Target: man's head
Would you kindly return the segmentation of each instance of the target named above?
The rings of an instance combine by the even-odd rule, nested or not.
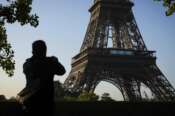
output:
[[[44,41],[42,40],[38,40],[34,42],[33,42],[32,46],[32,50],[33,56],[40,57],[46,57],[47,47]]]

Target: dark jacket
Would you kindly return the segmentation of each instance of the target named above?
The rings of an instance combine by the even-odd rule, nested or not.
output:
[[[28,103],[26,104],[31,105],[31,107],[39,105],[43,102],[47,104],[53,102],[54,96],[54,87],[53,78],[55,74],[58,75],[62,75],[65,73],[65,69],[56,57],[48,57],[42,58],[32,57],[28,59],[27,59],[23,66],[23,71],[26,76],[26,86],[19,94],[19,96],[23,97],[24,96],[29,96],[29,100],[27,100]]]

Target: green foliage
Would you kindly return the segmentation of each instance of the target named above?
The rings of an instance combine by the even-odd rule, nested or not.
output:
[[[94,93],[90,92],[85,92],[81,93],[78,97],[74,96],[69,96],[71,95],[67,96],[68,95],[64,96],[65,97],[61,100],[64,101],[73,101],[84,102],[99,101],[99,100],[99,96]],[[107,102],[115,102],[115,100],[110,97],[110,94],[106,93],[105,93],[101,96],[101,100],[100,101]]]
[[[63,89],[63,84],[58,81],[54,81],[54,84],[55,96],[54,95],[55,99],[54,97],[55,101],[63,101],[64,100],[65,92],[64,87]],[[67,99],[66,97],[65,99]],[[68,97],[68,99],[69,99],[69,98]]]
[[[16,98],[14,97],[12,97],[7,101],[12,102],[18,102]]]
[[[101,100],[101,101],[110,102],[114,102],[115,100],[111,98],[109,93],[104,93],[103,95],[102,93]]]
[[[5,96],[4,95],[0,95],[0,102],[5,101],[7,100]]]
[[[81,93],[78,97],[74,96],[69,96],[71,95],[67,96],[69,95],[64,96],[63,102],[64,101],[71,101],[84,102],[97,101],[98,101],[99,97],[99,96],[94,93],[82,92],[84,93]]]
[[[73,102],[71,101],[75,102],[73,101],[78,101],[77,97],[69,96],[64,96],[63,99],[60,100],[64,101]]]
[[[12,49],[11,50],[11,45],[7,42],[7,38],[6,31],[4,26],[0,25],[0,68],[1,66],[3,70],[7,72],[6,73],[10,76],[12,76],[14,72],[13,71],[15,67],[14,66],[15,63],[13,59],[14,55],[14,53]]]
[[[99,97],[99,96],[92,92],[88,93],[89,92],[84,92],[80,94],[78,98],[78,101],[98,101]]]
[[[9,42],[8,44],[6,30],[4,26],[6,23],[10,23],[11,24],[17,22],[19,22],[22,26],[28,24],[29,24],[34,27],[37,27],[39,23],[38,18],[39,18],[36,14],[32,15],[30,13],[32,9],[31,4],[32,6],[32,0],[19,0],[13,1],[7,0],[8,4],[9,5],[3,6],[4,5],[0,4],[0,66],[8,75],[9,76],[13,76],[15,67],[15,62],[13,59],[14,55],[14,51],[13,51],[11,46]]]
[[[163,3],[163,5],[166,9],[167,7],[166,16],[170,16],[173,15],[174,11],[175,13],[175,0],[153,0],[156,1],[160,1],[158,2],[162,1]]]

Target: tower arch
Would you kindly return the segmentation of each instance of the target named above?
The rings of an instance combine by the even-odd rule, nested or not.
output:
[[[124,99],[123,95],[121,91],[118,87],[120,87],[118,85],[116,86],[117,85],[113,83],[113,81],[106,80],[102,80],[100,81],[99,81],[95,88],[94,93],[95,93],[100,96],[102,96],[102,94],[107,93],[109,93],[110,97],[115,100],[118,101],[124,101]]]
[[[175,100],[175,90],[174,88],[161,71],[156,64],[156,60],[155,51],[148,50],[144,42],[141,34],[138,27],[131,8],[135,5],[129,0],[94,0],[94,4],[92,6],[89,10],[91,17],[83,43],[80,49],[80,53],[72,58],[72,68],[70,73],[64,84],[68,88],[72,91],[81,91],[85,90],[87,91],[94,90],[99,81],[101,81],[104,79],[118,85],[121,91],[125,101],[139,101],[144,99],[141,92],[142,88],[142,83],[149,87],[154,94],[156,99],[163,101],[168,101]],[[107,47],[109,37],[112,38],[113,46],[110,48]]]

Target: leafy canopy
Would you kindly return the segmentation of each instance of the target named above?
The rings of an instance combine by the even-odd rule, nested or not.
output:
[[[65,101],[72,101],[83,102],[87,102],[94,101],[92,102],[97,101],[98,101],[99,97],[99,96],[94,93],[89,92],[91,93],[84,91],[86,92],[82,92],[79,96],[75,96],[65,95],[62,100]]]
[[[103,93],[101,97],[101,101],[110,102],[115,102],[115,100],[111,98],[109,93]]]
[[[162,1],[163,3],[163,5],[166,9],[167,7],[166,16],[170,16],[173,15],[174,11],[175,13],[175,0],[153,0],[156,1],[160,1],[158,2]]]
[[[9,76],[13,76],[15,67],[15,62],[13,58],[14,58],[14,51],[13,51],[10,43],[8,43],[7,38],[6,30],[5,25],[6,23],[10,23],[11,24],[17,22],[21,24],[22,26],[28,24],[29,24],[34,27],[37,27],[39,23],[38,19],[39,17],[35,14],[30,14],[30,13],[32,9],[31,4],[32,6],[32,0],[14,0],[16,1],[7,0],[8,4],[6,5],[2,5],[4,4],[0,3],[0,66],[8,75]]]

